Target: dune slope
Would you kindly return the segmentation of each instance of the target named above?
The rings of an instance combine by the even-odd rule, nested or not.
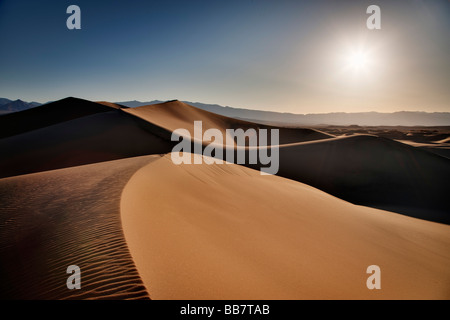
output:
[[[236,129],[240,128],[246,130],[251,128],[256,130],[263,129],[276,129],[276,127],[230,118],[216,114],[200,109],[176,100],[158,104],[145,106],[134,108],[129,108],[124,111],[130,114],[134,115],[165,129],[170,133],[179,128],[187,129],[193,138],[194,132],[194,121],[202,121],[202,127],[203,131],[210,129],[217,129],[221,131],[224,137],[226,136],[226,129]],[[316,130],[310,129],[277,128],[280,130],[279,144],[281,144],[330,138],[332,136]]]
[[[357,204],[379,208],[429,220],[450,224],[450,200],[446,194],[450,187],[450,159],[445,158],[392,140],[366,135],[359,135],[346,138],[325,140],[288,146],[280,148],[280,166],[279,175],[308,184],[347,201]]]
[[[0,282],[2,286],[0,293],[0,299],[126,299],[149,298],[130,255],[122,231],[119,208],[121,191],[132,174],[141,167],[160,156],[147,156],[63,169],[8,178],[0,179],[0,260]],[[78,265],[81,269],[81,290],[69,290],[66,286],[67,277],[66,268],[70,265]]]
[[[166,141],[151,133],[150,125],[144,121],[131,116],[119,110],[110,109],[111,111],[87,116],[6,138],[0,140],[0,149],[3,155],[0,159],[0,177],[4,177],[73,166],[149,154],[156,154],[170,152],[172,146],[171,142]]]
[[[416,219],[385,211],[353,205],[304,184],[276,176],[261,176],[258,171],[232,164],[173,165],[169,154],[137,171],[124,188],[121,199],[121,216],[126,240],[143,281],[153,299],[367,299],[450,299],[450,226]],[[368,290],[366,268],[374,264],[381,266],[381,290]]]
[[[96,103],[111,107],[111,108],[118,109],[126,109],[129,107],[120,104],[108,102],[109,101],[95,101]]]
[[[296,129],[280,128],[280,166],[279,175],[308,184],[352,203],[379,208],[429,220],[450,224],[450,201],[445,193],[450,187],[450,160],[392,140],[371,135],[356,135],[338,139],[318,131],[307,129]],[[271,128],[275,128],[225,117],[204,111],[178,101],[171,101],[165,103],[129,109],[125,111],[150,122],[159,127],[166,129],[168,133],[178,128],[186,128],[193,134],[195,120],[202,120],[203,130],[216,127],[225,135],[225,129]],[[260,166],[246,163],[248,167],[257,168]]]
[[[7,137],[22,133],[41,128],[66,121],[93,114],[111,111],[112,107],[89,101],[77,98],[70,97],[64,99],[26,110],[0,116],[0,138]]]

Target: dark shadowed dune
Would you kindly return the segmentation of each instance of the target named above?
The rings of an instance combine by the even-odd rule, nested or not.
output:
[[[35,130],[3,139],[0,139],[0,149],[3,156],[0,159],[0,177],[4,177],[92,163],[150,154],[157,154],[170,152],[173,143],[162,139],[151,133],[152,125],[140,119],[131,116],[119,110],[108,108],[109,112],[98,113]]]
[[[78,98],[69,97],[58,101],[53,102],[37,107],[0,116],[0,138],[8,137],[55,124],[93,114],[111,111],[111,107]]]
[[[346,138],[334,139],[288,146],[280,148],[280,168],[279,175],[308,184],[340,198],[356,204],[364,205],[405,214],[414,217],[450,224],[450,199],[447,194],[450,189],[450,159],[445,158],[423,150],[388,139],[365,135],[359,135]]]
[[[432,146],[434,147],[421,147],[422,149],[436,154],[446,158],[450,159],[450,147],[438,147]]]

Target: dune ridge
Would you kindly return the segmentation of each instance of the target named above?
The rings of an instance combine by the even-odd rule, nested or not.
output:
[[[174,165],[167,155],[138,170],[124,187],[121,198],[121,216],[125,237],[144,284],[154,299],[450,299],[450,226],[417,219],[385,211],[354,205],[329,195],[317,189],[298,182],[275,176],[261,176],[258,171],[232,164],[194,165]],[[366,286],[366,268],[373,264],[380,265],[382,272],[382,290],[368,290]]]
[[[280,159],[280,169],[278,175],[305,183],[352,203],[393,211],[411,216],[433,221],[450,224],[450,201],[446,195],[446,190],[450,189],[450,160],[435,154],[391,140],[370,135],[356,135],[347,137],[294,144],[289,146],[281,146],[279,151]]]
[[[152,133],[151,125],[144,121],[129,115],[119,110],[110,108],[110,112],[97,113],[45,127],[32,131],[6,138],[0,140],[0,149],[5,156],[0,159],[0,177],[4,177],[74,166],[86,164],[144,155],[166,153],[172,149],[172,143],[164,140]]]
[[[95,103],[96,103],[111,107],[115,109],[126,109],[129,107],[116,103],[114,103],[106,101],[95,101]]]
[[[107,112],[112,110],[115,108],[101,104],[78,98],[70,97],[33,108],[0,116],[0,138],[4,138],[52,125],[66,121],[98,113]]]
[[[225,138],[227,136],[226,129],[242,129],[245,131],[249,129],[280,129],[280,139],[279,143],[281,144],[329,138],[334,136],[313,129],[297,128],[281,128],[230,118],[200,109],[177,100],[162,103],[126,109],[124,111],[154,124],[167,130],[170,134],[175,130],[179,128],[188,129],[192,138],[194,131],[194,121],[202,121],[202,127],[203,131],[210,129],[219,129]],[[170,135],[166,138],[170,139]]]
[[[428,220],[450,224],[450,201],[445,193],[450,187],[450,160],[430,152],[384,138],[369,134],[358,134],[342,137],[338,137],[309,129],[280,128],[280,168],[278,175],[310,185],[352,203],[378,208]],[[220,116],[188,105],[179,101],[171,101],[164,103],[127,109],[126,112],[137,116],[171,132],[178,128],[187,128],[193,136],[194,121],[202,119],[203,129],[217,128],[225,135],[226,129],[240,127],[245,130],[249,128],[276,128]],[[251,168],[260,168],[261,164],[244,163]],[[234,145],[223,148],[240,148]]]
[[[25,175],[15,177],[0,179],[0,265],[1,299],[148,299],[149,297],[129,252],[122,230],[120,214],[120,196],[124,185],[136,170],[154,160],[160,156],[144,156]],[[69,290],[66,286],[67,277],[66,268],[72,264],[81,267],[81,290]]]

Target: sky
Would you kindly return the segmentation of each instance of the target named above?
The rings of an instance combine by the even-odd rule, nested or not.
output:
[[[146,101],[175,99],[195,102],[212,103],[233,107],[296,113],[425,111],[429,112],[450,111],[450,0],[335,1],[215,0],[82,1],[78,0],[34,1],[0,0],[0,97],[45,102],[73,96],[91,100],[123,101],[132,100]],[[81,8],[81,30],[70,30],[66,27],[67,7],[73,4]],[[366,25],[368,5],[381,7],[381,30],[369,30]]]

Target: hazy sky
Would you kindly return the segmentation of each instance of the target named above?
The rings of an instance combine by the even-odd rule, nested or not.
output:
[[[41,1],[0,0],[0,97],[43,102],[74,96],[92,100],[122,101],[135,99],[143,101],[176,99],[246,108],[299,113],[347,112],[368,111],[390,112],[404,110],[419,111],[450,111],[450,2],[446,0],[332,1],[226,0],[90,1],[71,0]],[[381,7],[381,30],[368,30],[366,9],[371,3]],[[68,30],[66,8],[74,3],[81,8],[81,30]]]

